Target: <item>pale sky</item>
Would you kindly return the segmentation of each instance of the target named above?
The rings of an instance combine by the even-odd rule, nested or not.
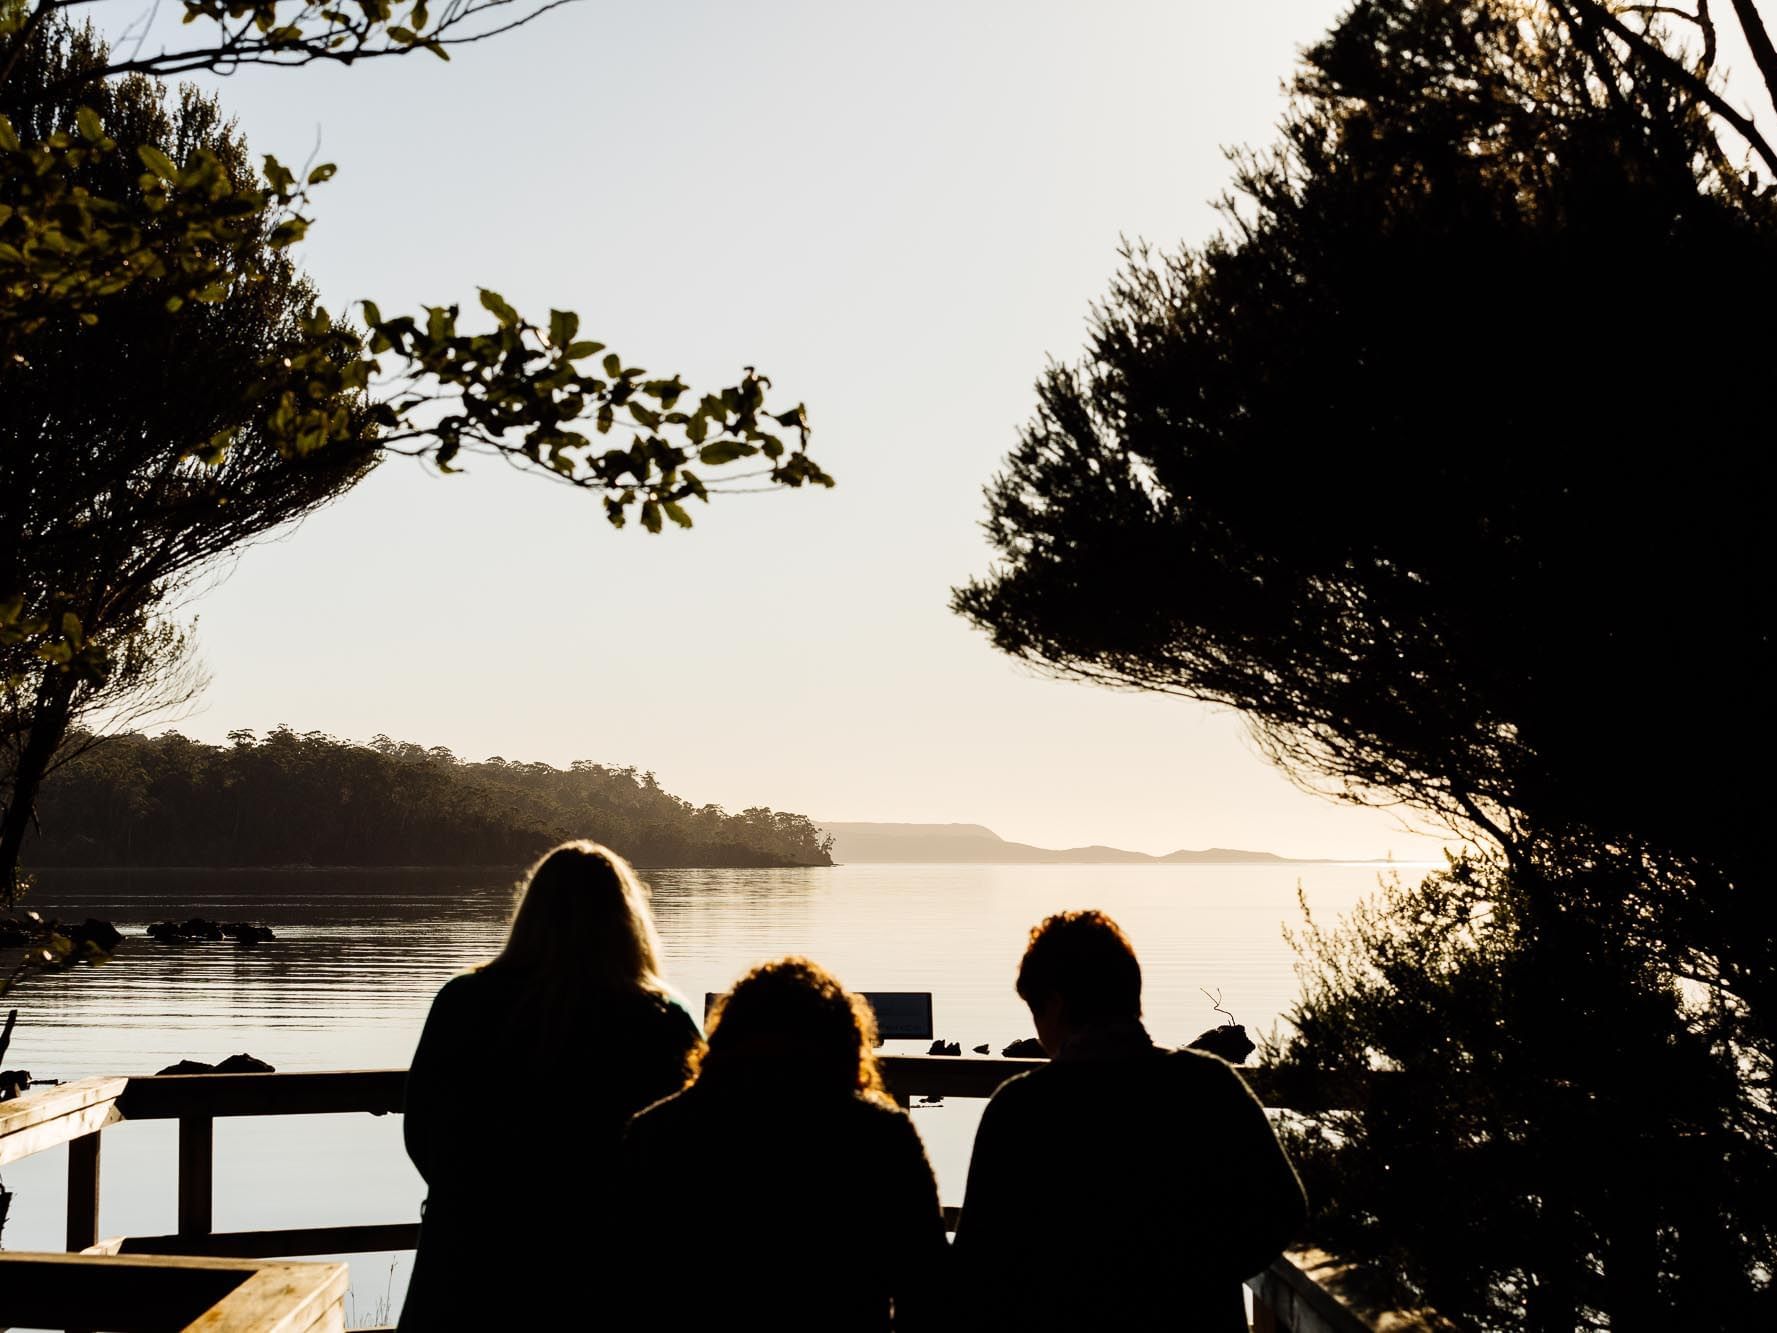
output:
[[[584,332],[652,370],[719,386],[753,363],[811,411],[816,456],[840,481],[835,491],[718,498],[690,533],[609,530],[596,500],[483,462],[450,479],[399,460],[284,540],[255,548],[193,604],[213,685],[180,730],[203,739],[283,723],[361,740],[382,732],[473,757],[636,764],[691,801],[767,805],[830,819],[983,822],[1008,838],[1054,846],[1099,842],[1156,852],[1217,844],[1334,857],[1435,857],[1440,843],[1409,833],[1395,816],[1302,795],[1253,750],[1238,719],[1197,705],[1040,679],[999,655],[945,607],[949,587],[986,568],[980,489],[1014,441],[1046,357],[1077,357],[1124,235],[1168,245],[1209,235],[1229,172],[1223,146],[1269,142],[1295,54],[1343,8],[1327,0],[839,4],[587,3],[441,63],[424,54],[350,70],[247,71],[220,83],[255,151],[337,162],[301,258],[331,307],[368,295],[388,311],[474,298],[484,284],[540,318],[552,304],[580,311]],[[1369,513],[1353,522],[1410,522],[1411,514]]]

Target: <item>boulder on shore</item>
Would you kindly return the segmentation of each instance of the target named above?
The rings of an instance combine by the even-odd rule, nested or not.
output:
[[[1256,1049],[1256,1045],[1247,1035],[1243,1024],[1224,1024],[1202,1033],[1189,1044],[1189,1048],[1207,1052],[1218,1056],[1233,1064],[1240,1065]]]

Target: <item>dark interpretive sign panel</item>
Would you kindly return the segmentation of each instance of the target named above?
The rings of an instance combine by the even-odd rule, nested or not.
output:
[[[928,992],[861,992],[862,996],[871,1006],[876,1017],[879,1039],[911,1039],[930,1040],[933,1035],[932,993]],[[719,995],[714,993],[705,993],[705,1021]]]

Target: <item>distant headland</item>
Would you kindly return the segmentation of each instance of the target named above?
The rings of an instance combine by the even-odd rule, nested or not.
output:
[[[832,857],[838,863],[1172,864],[1309,864],[1311,859],[1289,858],[1268,852],[1224,848],[1182,849],[1161,856],[1100,845],[1055,850],[1006,840],[983,825],[815,821],[820,830],[833,838]]]

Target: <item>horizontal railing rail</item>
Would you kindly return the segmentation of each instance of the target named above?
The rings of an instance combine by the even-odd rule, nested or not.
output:
[[[405,1250],[418,1245],[418,1221],[218,1233],[213,1229],[214,1125],[216,1118],[400,1112],[406,1075],[402,1068],[313,1072],[170,1075],[91,1078],[34,1091],[0,1106],[0,1166],[61,1144],[68,1144],[67,1248],[87,1255],[194,1256],[247,1260]],[[1371,1333],[1375,1330],[1432,1330],[1452,1327],[1427,1311],[1401,1310],[1367,1298],[1363,1272],[1317,1250],[1292,1251],[1248,1283],[1255,1298],[1254,1333]],[[170,1235],[99,1238],[100,1139],[106,1126],[125,1120],[178,1120],[177,1231]],[[880,1057],[885,1082],[897,1100],[989,1097],[1007,1080],[1044,1062],[990,1057],[890,1055]],[[1330,1098],[1298,1095],[1267,1070],[1240,1071],[1266,1105],[1321,1110]],[[953,1228],[960,1210],[946,1208],[946,1225]]]

